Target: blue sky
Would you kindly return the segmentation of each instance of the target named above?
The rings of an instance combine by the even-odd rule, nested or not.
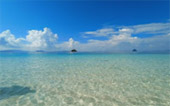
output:
[[[35,1],[30,0],[24,1],[12,1],[6,0],[8,1],[0,1],[0,33],[6,30],[10,30],[10,32],[14,35],[16,39],[19,38],[26,38],[29,30],[42,30],[46,27],[50,29],[53,33],[58,35],[57,43],[62,43],[67,41],[71,38],[78,42],[85,43],[89,42],[89,40],[97,40],[104,41],[109,39],[111,35],[106,37],[107,36],[99,36],[101,37],[92,36],[95,34],[91,34],[87,36],[85,34],[90,31],[96,31],[101,29],[112,28],[118,32],[119,28],[128,27],[132,27],[136,25],[141,25],[154,23],[163,24],[169,23],[170,15],[170,10],[169,1],[159,0],[154,1],[150,0],[149,1],[145,0],[144,1],[126,0],[116,1],[118,0],[108,1],[57,1],[53,0],[49,1],[44,0],[42,1],[39,0]],[[134,33],[130,35],[133,36],[139,37],[141,38],[150,37],[160,34],[158,33],[155,34],[151,33]]]

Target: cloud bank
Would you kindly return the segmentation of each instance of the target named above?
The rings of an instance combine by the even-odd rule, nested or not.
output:
[[[140,51],[170,51],[170,24],[169,22],[167,23],[153,23],[140,25],[128,26],[123,26],[114,28],[108,27],[110,28],[106,28],[96,29],[96,31],[89,31],[83,32],[83,36],[82,39],[87,39],[87,43],[82,43],[78,41],[76,41],[72,38],[68,39],[69,40],[61,43],[58,43],[58,35],[53,33],[49,28],[45,28],[42,30],[32,30],[28,31],[28,35],[25,36],[25,38],[15,38],[15,37],[10,31],[10,30],[3,31],[0,35],[0,50],[7,50],[12,49],[32,51],[38,50],[55,51],[67,51],[72,49],[75,48],[79,51],[88,52],[129,52],[134,48],[138,49]],[[108,39],[106,40],[97,40],[98,37],[105,37]],[[141,36],[145,34],[145,37]],[[147,38],[147,35],[151,35],[149,36]],[[93,39],[89,38],[93,37]],[[140,33],[140,38],[139,36]]]

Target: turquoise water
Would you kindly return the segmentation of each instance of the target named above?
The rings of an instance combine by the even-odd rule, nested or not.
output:
[[[144,106],[152,105],[161,106],[166,106],[170,105],[170,54],[84,54],[58,54],[24,53],[0,53],[0,106],[131,106],[135,105]]]

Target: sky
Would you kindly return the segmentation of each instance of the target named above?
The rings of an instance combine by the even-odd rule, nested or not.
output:
[[[149,0],[111,0],[107,1],[97,0],[90,1],[80,0],[66,0],[62,1],[58,0],[23,0],[25,1],[17,0],[0,0],[0,50],[16,49],[19,50],[37,50],[58,51],[69,50],[75,48],[79,51],[102,52],[125,52],[130,51],[135,48],[141,51],[170,51],[170,0],[155,0],[157,1]]]

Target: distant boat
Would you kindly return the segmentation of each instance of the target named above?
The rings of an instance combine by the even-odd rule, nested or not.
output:
[[[132,52],[137,52],[137,49],[133,49]]]
[[[76,49],[72,49],[71,52],[74,53],[78,51]]]

